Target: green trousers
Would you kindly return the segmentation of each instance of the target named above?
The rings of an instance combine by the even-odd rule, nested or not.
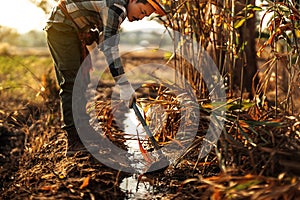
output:
[[[89,117],[86,113],[86,102],[85,94],[89,80],[89,75],[85,75],[85,78],[81,73],[81,64],[83,60],[82,55],[82,50],[81,43],[75,30],[71,27],[67,25],[61,24],[52,24],[45,29],[47,37],[47,41],[48,45],[54,64],[56,75],[57,80],[60,87],[60,91],[59,93],[60,97],[61,113],[63,123],[62,128],[66,130],[74,129],[76,123],[89,121]],[[76,85],[74,88],[74,84]]]

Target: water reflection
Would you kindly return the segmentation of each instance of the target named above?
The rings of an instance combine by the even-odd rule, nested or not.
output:
[[[124,122],[123,122],[125,126],[124,129],[126,142],[125,143],[128,148],[128,152],[129,154],[130,152],[131,156],[129,159],[134,162],[132,162],[132,167],[136,169],[139,173],[143,173],[147,164],[142,155],[139,148],[138,138],[137,134],[141,138],[145,138],[146,134],[142,126],[138,120],[133,110],[134,109],[129,109],[129,112],[125,114],[125,118]]]
[[[124,130],[126,137],[126,143],[125,143],[128,147],[128,151],[132,157],[128,158],[133,161],[132,167],[138,170],[139,173],[143,173],[145,170],[146,163],[140,151],[139,146],[138,140],[137,133],[139,134],[140,138],[145,138],[146,134],[142,126],[138,120],[133,110],[134,109],[129,109],[129,112],[125,114],[124,126]],[[153,186],[148,182],[139,182],[138,179],[139,174],[133,174],[133,175],[124,179],[120,185],[120,188],[126,192],[128,196],[128,199],[140,199],[151,194],[151,190],[153,190]]]
[[[154,188],[154,186],[149,182],[139,182],[138,179],[138,174],[137,176],[136,174],[132,176],[124,179],[120,185],[120,187],[123,191],[124,190],[127,195],[127,199],[132,199],[130,200],[139,199],[146,199],[144,198],[148,196],[152,196]]]

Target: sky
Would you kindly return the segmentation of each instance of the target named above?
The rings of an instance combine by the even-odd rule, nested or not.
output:
[[[28,0],[2,0],[2,3],[0,7],[0,25],[9,27],[14,28],[20,33],[25,33],[31,30],[38,30],[42,31],[42,30],[45,25],[46,21],[48,15],[43,12],[40,8],[38,8]],[[160,29],[163,27],[154,21],[149,21],[149,19],[145,19],[138,22],[128,22],[127,20],[123,22],[122,27],[124,30],[128,31],[140,29],[144,29],[148,27],[152,29]]]
[[[0,7],[0,25],[9,27],[14,28],[20,33],[25,33],[31,30],[38,30],[42,31],[45,25],[46,21],[48,15],[43,12],[40,8],[38,8],[28,0],[2,0],[2,3]],[[129,22],[126,20],[122,23],[121,27],[126,31],[152,29],[159,30],[163,30],[163,26],[152,20],[150,21],[147,17],[141,21],[135,22]],[[261,3],[260,0],[257,0],[257,4]]]
[[[42,10],[38,8],[27,0],[2,0],[2,2],[0,8],[0,25],[5,26],[6,26],[17,29],[18,32],[23,33],[27,32],[31,30],[42,30],[45,23],[46,17],[46,16]]]

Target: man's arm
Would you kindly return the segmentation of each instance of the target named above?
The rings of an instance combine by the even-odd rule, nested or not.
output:
[[[102,49],[109,67],[111,73],[116,83],[120,89],[120,99],[123,100],[128,107],[131,107],[133,102],[135,98],[135,91],[127,79],[124,70],[121,60],[119,50],[119,44],[120,40],[119,29],[121,24],[124,20],[126,16],[126,10],[120,6],[114,5],[109,8],[107,12],[106,25],[104,26],[103,37],[104,37]]]
[[[123,22],[126,16],[126,13],[121,7],[114,5],[107,10],[106,22],[104,22],[103,39],[103,44],[102,49],[109,67],[111,73],[113,77],[116,77],[121,75],[124,74],[124,71],[119,52],[119,44],[120,40],[119,31],[121,23]]]

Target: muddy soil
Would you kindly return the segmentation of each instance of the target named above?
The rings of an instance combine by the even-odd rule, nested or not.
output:
[[[300,125],[298,116],[288,118],[282,117],[285,121],[278,129],[270,126],[270,133],[260,132],[260,137],[253,136],[258,145],[262,137],[272,140],[273,144],[266,143],[262,146],[254,147],[249,145],[249,141],[244,139],[241,135],[225,133],[218,143],[219,148],[215,150],[204,159],[198,160],[200,145],[195,141],[192,146],[191,150],[174,165],[172,165],[164,170],[142,176],[113,169],[104,165],[88,153],[80,152],[70,157],[66,157],[67,142],[66,135],[60,128],[60,118],[57,98],[41,104],[37,104],[19,99],[8,99],[2,98],[0,102],[0,173],[1,199],[296,199],[300,197],[299,167],[300,160],[293,155],[299,155],[299,131]],[[97,118],[109,133],[108,138],[116,145],[126,150],[124,135],[118,128],[111,116],[111,107],[101,107],[101,111]],[[145,56],[141,59],[128,54],[124,61],[128,67],[154,62],[159,63],[164,55],[158,55],[154,58]],[[111,82],[103,82],[97,90],[96,99],[106,106],[105,99],[111,95]],[[196,139],[201,139],[209,125],[204,116],[201,121]],[[137,97],[144,98],[148,91],[141,90]],[[128,188],[123,186],[128,180],[134,180]],[[249,120],[249,114],[243,113],[242,117]],[[248,126],[244,126],[244,131],[248,131]],[[229,132],[233,126],[227,126]],[[224,155],[228,155],[227,159]]]

